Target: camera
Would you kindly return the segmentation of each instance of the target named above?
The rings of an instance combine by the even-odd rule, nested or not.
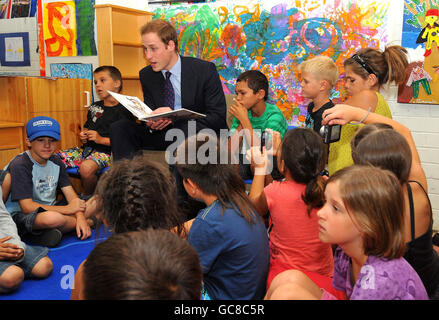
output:
[[[341,130],[341,125],[331,125],[333,126],[327,125],[325,125],[320,128],[320,135],[322,136],[324,144],[329,144],[340,140]]]
[[[262,151],[264,146],[268,149],[270,149],[272,144],[272,142],[269,136],[270,136],[270,133],[264,130],[261,134],[261,153]]]

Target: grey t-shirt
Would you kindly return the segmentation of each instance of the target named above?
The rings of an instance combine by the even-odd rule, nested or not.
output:
[[[2,197],[2,190],[0,186],[0,239],[10,236],[13,237],[4,243],[11,243],[16,245],[24,250],[26,246],[21,240],[18,234],[17,227],[10,214],[7,210],[3,202]]]

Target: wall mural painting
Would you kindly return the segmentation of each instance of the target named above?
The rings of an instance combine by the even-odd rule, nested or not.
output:
[[[217,66],[226,94],[234,93],[235,81],[239,74],[247,70],[254,69],[260,70],[268,77],[270,84],[270,98],[283,112],[291,126],[303,126],[306,115],[306,107],[309,102],[301,96],[299,66],[301,62],[319,54],[328,55],[335,61],[341,72],[340,81],[344,77],[343,61],[362,47],[378,47],[383,48],[387,41],[386,27],[387,21],[388,2],[384,0],[370,1],[359,0],[353,1],[339,0],[315,1],[311,0],[281,1],[240,1],[178,6],[156,9],[154,18],[162,18],[171,22],[177,28],[181,54],[195,57],[214,62]],[[333,100],[340,101],[345,97],[342,81],[338,82],[332,96]]]
[[[398,94],[398,102],[403,103],[426,104],[439,104],[439,48],[439,0],[404,0],[404,7],[402,45],[408,49],[410,54],[411,62],[408,69],[405,83],[399,87]]]

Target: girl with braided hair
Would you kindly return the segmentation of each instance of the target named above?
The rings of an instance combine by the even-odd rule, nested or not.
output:
[[[113,233],[120,233],[131,231],[144,230],[150,227],[155,229],[160,228],[169,230],[175,227],[179,233],[183,232],[182,224],[185,217],[177,210],[175,179],[169,170],[159,163],[148,160],[146,156],[136,156],[132,160],[126,159],[116,162],[107,173],[100,178],[96,191],[97,197],[103,211],[102,218],[104,224],[108,226]]]
[[[114,234],[120,234],[133,231],[147,230],[148,228],[170,230],[184,237],[185,233],[183,226],[185,218],[177,209],[175,179],[169,169],[159,163],[148,160],[147,156],[139,155],[130,160],[126,159],[114,163],[108,171],[100,178],[95,192],[96,196],[96,206],[102,211],[97,215],[104,224]],[[72,300],[78,299],[81,288],[85,260],[79,267],[75,276],[75,285],[71,295]]]

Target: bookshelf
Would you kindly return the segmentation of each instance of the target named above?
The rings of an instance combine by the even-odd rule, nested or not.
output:
[[[152,19],[153,13],[145,11],[113,5],[105,4],[95,6],[96,12],[99,65],[112,65],[116,67],[121,71],[123,80],[123,89],[122,93],[127,95],[136,96],[143,100],[143,95],[139,79],[139,71],[148,64],[144,52],[140,34],[140,28],[145,24]]]

